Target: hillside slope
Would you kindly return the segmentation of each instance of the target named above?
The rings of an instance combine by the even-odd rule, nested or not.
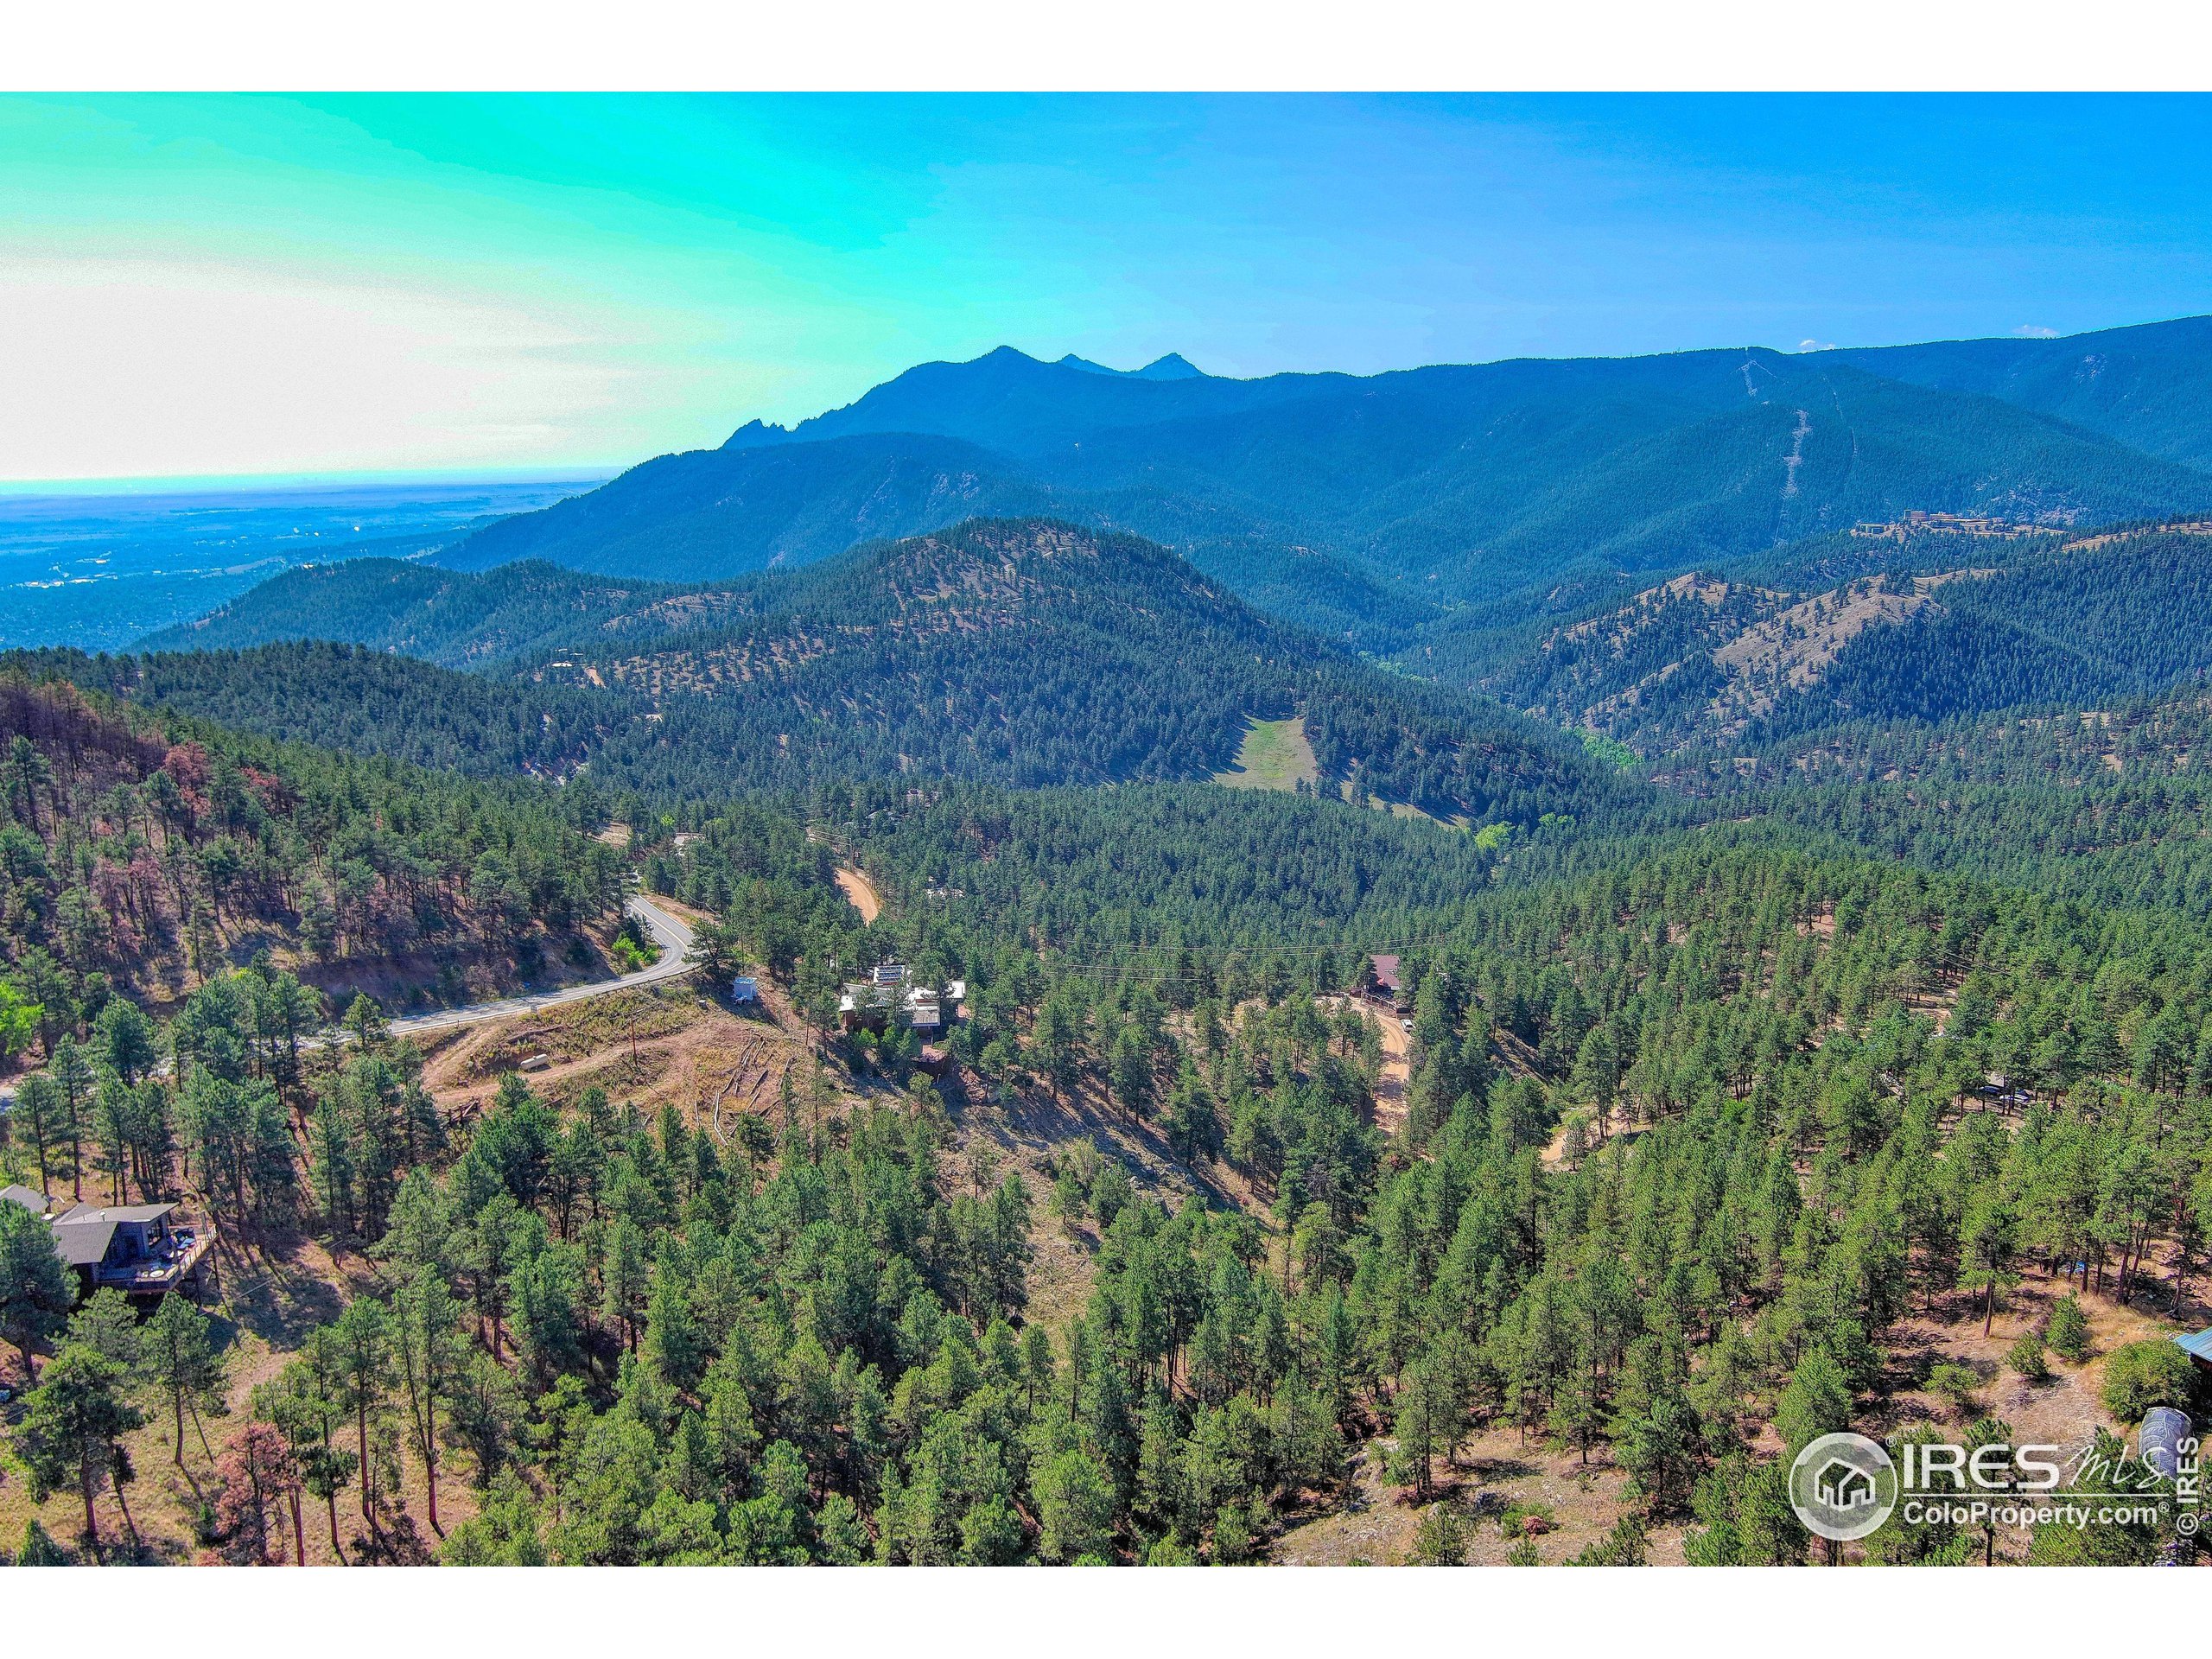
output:
[[[1940,721],[2020,708],[2156,695],[2212,671],[2212,524],[2183,523],[2076,536],[1930,535],[1881,543],[1891,563],[1883,575],[1851,577],[1832,588],[1790,588],[1729,573],[1681,577],[1544,632],[1529,649],[1495,660],[1478,682],[1506,702],[1563,724],[1590,727],[1654,755],[1698,744],[1758,747],[1857,720]]]
[[[481,666],[559,645],[571,639],[631,630],[658,632],[734,601],[734,596],[667,584],[596,578],[534,559],[468,574],[391,559],[365,558],[334,564],[305,566],[272,578],[200,619],[151,634],[133,646],[138,652],[182,652],[243,649],[289,640],[323,640],[371,646],[455,667]]]
[[[2212,467],[2212,317],[2193,317],[2054,339],[1986,339],[1856,350],[1835,353],[1878,374],[1929,388],[1988,396],[2105,435],[2150,454],[2201,468]]]
[[[863,540],[915,534],[970,517],[1049,512],[1053,493],[1006,457],[956,440],[899,435],[770,448],[734,448],[664,456],[631,469],[597,491],[488,527],[442,554],[441,562],[455,569],[481,570],[519,559],[539,559],[601,575],[692,582],[724,579],[783,564],[818,561]],[[1085,383],[1098,377],[1066,371]]]
[[[109,985],[154,1002],[173,999],[260,954],[335,995],[363,989],[414,1001],[436,986],[455,1001],[471,988],[499,990],[598,957],[580,931],[615,913],[622,893],[620,860],[569,814],[586,803],[515,782],[497,785],[292,745],[118,705],[68,683],[23,675],[17,662],[0,680],[0,747],[9,747],[10,786],[0,804],[0,839],[11,882],[6,933],[11,977],[44,1009],[48,1035],[95,1014]]]
[[[1205,778],[1230,764],[1248,719],[1303,713],[1325,779],[1448,816],[1533,817],[1546,810],[1575,810],[1605,782],[1568,746],[1495,706],[1384,674],[1312,637],[1268,620],[1166,550],[1132,537],[1098,534],[1057,521],[973,521],[938,535],[863,549],[758,589],[759,615],[726,630],[688,632],[635,651],[573,656],[568,669],[541,671],[548,683],[598,683],[649,702],[661,720],[608,744],[605,764],[639,787],[676,789],[697,753],[721,754],[747,782],[798,787],[819,778],[907,772],[1029,785]]]
[[[290,580],[265,607],[250,594],[207,630],[246,639],[261,616],[283,634],[311,609],[300,590],[391,592],[402,602],[377,643],[434,640],[442,664],[475,664],[474,675],[382,651],[297,641],[67,665],[121,695],[248,723],[272,733],[493,774],[521,770],[691,798],[741,787],[804,790],[824,781],[918,774],[1026,785],[1205,779],[1230,766],[1249,721],[1302,715],[1323,780],[1338,791],[1476,822],[1602,810],[1618,788],[1570,742],[1481,698],[1385,673],[1324,640],[1266,618],[1164,547],[1051,520],[976,520],[934,535],[866,545],[822,563],[715,588],[677,590],[599,582],[530,563],[479,574],[340,569]]]

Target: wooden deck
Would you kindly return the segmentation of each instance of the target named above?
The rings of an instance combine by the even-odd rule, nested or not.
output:
[[[154,1260],[144,1260],[96,1271],[93,1281],[98,1288],[118,1288],[130,1294],[153,1294],[179,1288],[188,1282],[216,1240],[213,1226],[202,1224],[192,1229],[192,1242],[175,1252]]]

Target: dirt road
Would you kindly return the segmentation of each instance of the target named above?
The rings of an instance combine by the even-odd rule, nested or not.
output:
[[[880,895],[866,875],[856,868],[841,866],[836,869],[836,880],[840,888],[861,916],[864,923],[872,924],[881,913],[882,905]]]
[[[1384,1057],[1377,1087],[1376,1112],[1377,1126],[1388,1134],[1395,1134],[1403,1125],[1408,1116],[1410,1078],[1410,1039],[1397,1016],[1370,1008],[1366,1011],[1379,1024]]]
[[[1325,1007],[1351,1006],[1379,1028],[1383,1058],[1376,1088],[1376,1123],[1385,1134],[1395,1134],[1403,1126],[1408,1114],[1410,1077],[1410,1039],[1395,1013],[1383,1010],[1363,997],[1330,997],[1323,999]]]

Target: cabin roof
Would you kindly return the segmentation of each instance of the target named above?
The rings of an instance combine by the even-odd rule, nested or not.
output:
[[[103,1220],[116,1223],[145,1223],[163,1217],[178,1209],[175,1202],[131,1205],[100,1206],[79,1204],[56,1219],[55,1225],[74,1224]]]
[[[73,1267],[94,1267],[105,1259],[118,1226],[113,1219],[57,1220],[53,1228],[53,1243],[67,1264]]]

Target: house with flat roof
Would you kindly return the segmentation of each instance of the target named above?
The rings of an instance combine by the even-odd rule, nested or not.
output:
[[[912,1028],[926,1040],[944,1031],[950,1012],[955,1018],[966,990],[964,981],[953,980],[942,988],[916,985],[909,968],[896,963],[877,966],[868,979],[843,984],[839,1004],[840,1027],[849,1034],[861,1029],[881,1033],[894,1023]]]

